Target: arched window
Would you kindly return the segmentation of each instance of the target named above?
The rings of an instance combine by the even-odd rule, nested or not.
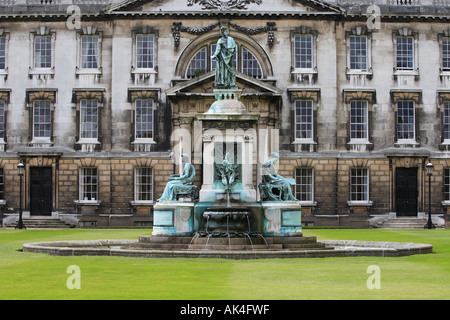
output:
[[[216,60],[211,58],[216,49],[216,45],[217,39],[209,42],[198,50],[192,57],[186,70],[185,77],[188,78],[193,78],[200,75],[215,69],[216,65]],[[261,65],[256,56],[244,45],[238,42],[237,43],[237,52],[234,58],[236,70],[252,77],[262,79],[264,75]]]

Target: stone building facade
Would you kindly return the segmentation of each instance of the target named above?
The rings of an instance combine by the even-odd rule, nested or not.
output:
[[[370,226],[372,221],[394,216],[422,216],[428,212],[428,178],[424,167],[430,160],[434,166],[431,188],[431,209],[436,218],[446,219],[450,201],[450,41],[449,8],[446,3],[427,0],[409,2],[390,0],[355,4],[351,1],[326,2],[321,0],[159,0],[95,1],[69,0],[0,0],[0,200],[3,222],[16,220],[20,201],[17,163],[25,163],[22,204],[26,217],[55,216],[81,226],[151,226],[153,205],[161,195],[170,174],[180,172],[178,159],[181,152],[189,154],[198,172],[195,183],[202,185],[202,142],[205,128],[199,127],[198,115],[206,111],[214,100],[213,90],[215,61],[210,59],[222,25],[226,26],[238,45],[236,61],[238,87],[243,90],[241,100],[251,114],[259,115],[254,136],[248,135],[260,164],[273,150],[280,153],[279,174],[297,179],[294,191],[302,206],[303,223],[311,225]],[[254,167],[255,181],[261,181],[259,169]],[[249,128],[228,128],[232,130],[245,130]]]

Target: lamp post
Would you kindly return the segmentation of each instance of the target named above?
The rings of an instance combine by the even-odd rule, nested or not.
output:
[[[433,173],[433,164],[429,161],[427,165],[426,164],[426,169],[429,180],[428,182],[429,188],[429,204],[428,221],[424,228],[429,229],[435,228],[435,227],[432,222],[431,215],[431,177]]]
[[[26,229],[25,225],[23,224],[22,217],[22,179],[24,174],[25,166],[21,161],[17,166],[20,186],[19,190],[19,221],[15,228],[18,229]]]

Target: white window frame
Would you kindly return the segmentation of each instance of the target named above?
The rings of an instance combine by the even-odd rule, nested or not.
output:
[[[369,142],[369,104],[367,100],[351,100],[350,103],[350,143],[361,142]],[[360,108],[364,114],[362,115],[354,115],[353,113],[358,107],[360,104]],[[359,132],[363,132],[364,137],[353,137],[354,132],[358,133]],[[353,122],[354,117],[362,117],[364,121],[360,122]],[[362,130],[353,130],[353,126],[362,126],[365,128]]]
[[[370,203],[370,172],[369,168],[363,167],[354,167],[350,169],[350,179],[349,184],[350,188],[349,193],[350,195],[350,199],[349,203],[354,204],[366,204]],[[363,191],[358,191],[358,186],[362,186]],[[356,179],[356,183],[352,182]],[[365,179],[362,181],[359,179]],[[355,192],[355,188],[357,189]]]
[[[441,44],[440,48],[441,54],[440,58],[441,66],[441,70],[443,71],[450,72],[450,36],[446,36],[441,38]],[[444,59],[447,59],[447,66],[444,66]],[[448,54],[443,54],[445,53],[445,48],[447,53]]]
[[[213,62],[214,59],[212,59],[208,58],[209,55],[208,50],[208,46],[206,45],[202,47],[192,56],[192,57],[186,69],[185,76],[187,78],[193,78],[196,76],[195,71],[203,69],[203,73],[209,72],[208,71],[208,60],[211,59],[210,60],[211,68],[212,71]],[[204,49],[204,57],[196,57],[203,51]],[[196,64],[193,67],[192,64]],[[201,64],[200,66],[197,64]]]
[[[81,167],[79,171],[79,202],[98,202],[99,186],[99,171],[97,167]],[[92,181],[92,177],[95,177],[96,181],[92,182],[86,183],[85,180],[85,176],[87,179],[89,175]],[[89,174],[89,172],[85,172],[88,170],[95,170],[95,174]],[[95,192],[91,191],[93,186],[95,186]]]
[[[246,47],[241,45],[241,65],[239,69],[242,73],[255,78],[258,79],[263,79],[264,75],[261,65],[258,59],[253,53],[251,50]],[[257,74],[255,75],[254,76],[252,70],[256,70]],[[253,66],[245,68],[244,66],[250,64]],[[248,52],[245,54],[244,50]],[[247,57],[247,61],[245,61],[246,56]],[[251,74],[248,74],[250,70]]]
[[[98,143],[99,131],[99,103],[97,99],[80,99],[80,119],[79,128],[80,136],[79,143]],[[96,122],[88,121],[89,122],[84,121],[84,112],[89,108],[96,108]],[[84,125],[88,124],[88,123],[96,125],[97,129],[96,130],[85,130]],[[87,136],[84,133],[87,132],[96,132],[95,136],[91,136],[91,134]],[[89,104],[94,102],[95,106],[89,105]]]
[[[393,49],[394,55],[393,59],[394,63],[394,76],[413,76],[417,77],[419,73],[418,45],[418,33],[413,31],[408,28],[401,28],[393,32],[393,44],[394,48]],[[398,49],[399,39],[411,39],[412,43],[412,48],[411,52],[412,56],[412,66],[402,67],[404,66],[398,66],[399,60],[399,54]]]
[[[443,125],[443,144],[450,144],[450,101],[443,101],[443,113],[442,117],[443,117],[442,121]]]
[[[450,168],[446,167],[448,168],[444,168],[444,177],[443,181],[444,189],[444,203],[450,204]]]
[[[396,125],[397,139],[397,143],[415,143],[416,141],[416,118],[415,101],[413,100],[399,100],[396,102],[397,106],[397,114]],[[413,116],[413,121],[414,119],[412,126],[413,131],[408,130],[408,131],[403,130],[399,130],[400,123],[399,122],[400,114],[399,112],[400,104],[405,104],[403,103],[408,103],[408,110],[411,106],[410,104],[412,104]],[[412,132],[413,137],[403,138],[403,134],[401,139],[400,137],[400,133],[405,133],[403,132],[408,132],[408,137]],[[407,122],[409,123],[402,123],[403,127],[408,126],[406,127],[411,126],[411,123]],[[405,117],[411,118],[410,115],[406,115]],[[402,109],[404,109],[403,107],[402,105]]]
[[[299,202],[303,205],[315,205],[316,203],[314,200],[314,185],[315,187],[314,181],[315,175],[314,168],[310,167],[296,167],[295,170],[294,174],[295,178],[295,182],[294,195]],[[298,191],[298,188],[303,188],[301,187],[305,187],[309,189],[309,191],[307,191],[307,195],[308,199],[304,200],[297,198],[297,195],[303,193],[302,191]],[[298,183],[299,178],[303,178],[310,179],[310,184],[306,184]],[[303,176],[299,177],[298,174],[298,170],[304,170],[311,175],[306,176]]]
[[[52,125],[53,127],[52,119],[52,101],[50,100],[41,99],[37,99],[32,101],[32,139],[33,139],[31,143],[51,143],[52,137]],[[37,103],[44,103],[48,104],[49,120],[49,122],[40,122],[36,123],[36,116],[40,116],[41,115],[36,115],[36,111]],[[48,136],[38,136],[36,135],[35,126],[38,125],[47,125],[47,123],[50,127]]]
[[[154,118],[155,114],[155,101],[152,99],[136,99],[134,102],[135,112],[134,127],[135,125],[134,134],[134,142],[137,143],[154,143],[155,129],[154,131],[155,122]],[[140,103],[143,101],[152,103],[151,104],[151,114],[152,120],[151,124],[152,128],[151,133],[152,137],[138,137],[138,132],[137,128],[138,122],[137,123],[138,113],[138,103]],[[146,124],[148,125],[148,121]]]
[[[295,136],[294,143],[314,143],[314,99],[296,99],[294,102],[294,132]],[[297,105],[302,103],[307,103],[310,110],[311,115],[297,115]],[[298,125],[302,126],[310,126],[310,129],[305,131],[310,133],[310,137],[297,137],[297,133],[304,130],[298,130],[297,127]],[[298,122],[299,117],[310,117],[310,121],[302,121]]]
[[[132,38],[132,60],[133,58],[132,65],[132,71],[138,73],[147,73],[156,72],[157,66],[157,43],[158,37],[156,32],[145,32],[133,31]],[[152,67],[138,67],[138,39],[142,36],[149,36],[153,37],[153,49],[152,56],[153,54],[152,61]]]
[[[3,39],[4,39],[4,53],[3,57],[4,61],[4,68],[1,68],[0,71],[0,76],[4,76],[6,79],[6,77],[8,74],[8,66],[9,58],[8,60],[9,44],[9,39],[10,37],[9,32],[5,32],[4,29],[0,29],[0,38]]]
[[[370,40],[368,35],[353,35],[353,34],[348,36],[348,72],[353,73],[368,73],[371,68],[370,61]],[[360,53],[362,48],[356,48],[352,47],[352,39],[365,39],[365,56],[357,55],[359,54],[353,55],[353,53]],[[362,56],[365,60],[364,63],[366,68],[356,68],[352,66],[352,58],[357,58],[361,59]]]
[[[295,70],[302,71],[308,71],[313,70],[316,63],[315,54],[315,46],[314,35],[310,33],[300,34],[302,33],[296,33],[293,37],[293,65]],[[298,47],[297,46],[298,43],[299,45],[304,42],[301,42],[303,41],[297,42],[297,37],[309,37],[310,48],[306,48]],[[310,56],[311,61],[310,62],[310,66],[302,66],[301,61],[297,61],[298,56],[299,60],[301,56]],[[301,52],[302,48],[304,50],[310,49],[311,50],[310,54],[304,54]],[[297,67],[297,62],[301,65],[298,66]],[[297,55],[297,51],[300,51],[298,54]]]
[[[76,74],[77,76],[82,75],[87,75],[92,74],[90,75],[100,76],[102,73],[102,54],[103,32],[99,31],[94,27],[85,27],[77,32],[76,36],[77,48],[77,61]],[[97,37],[97,67],[83,67],[83,39],[88,37]]]
[[[152,203],[154,202],[154,169],[147,166],[141,167],[136,167],[134,171],[134,202],[139,204]],[[150,171],[150,175],[144,175],[146,177],[151,179],[150,183],[142,183],[141,177],[144,177],[141,171],[143,170]],[[148,192],[143,193],[141,186],[144,186],[151,189],[150,193]],[[142,199],[142,194],[148,194],[150,199]]]
[[[31,78],[34,75],[39,76],[43,76],[47,75],[53,78],[55,71],[55,50],[56,34],[55,32],[51,32],[49,28],[45,27],[40,27],[34,32],[30,32],[30,63],[29,74]],[[50,67],[37,67],[35,63],[36,61],[36,39],[39,37],[49,37],[51,42],[51,48],[50,50],[51,58]]]

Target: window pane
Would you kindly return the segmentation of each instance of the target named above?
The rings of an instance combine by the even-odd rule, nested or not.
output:
[[[368,105],[367,101],[351,101],[350,128],[351,139],[368,139]]]
[[[135,168],[135,191],[136,189],[135,199],[139,201],[153,201],[153,173],[152,168]]]
[[[412,37],[397,37],[397,69],[404,70],[410,70],[414,68],[414,51],[413,42],[414,38]]]
[[[350,191],[351,201],[368,201],[369,199],[368,191],[369,187],[368,168],[351,168],[350,185]]]
[[[296,139],[300,139],[304,138],[311,139],[313,138],[313,100],[296,100],[295,105],[295,129]]]
[[[4,37],[0,37],[0,69],[2,70],[6,69],[6,38]]]
[[[295,196],[297,200],[302,201],[313,201],[313,168],[297,168],[295,172],[295,178],[296,182],[295,187]]]
[[[450,102],[448,101],[444,101],[443,123],[444,128],[443,130],[444,138],[445,139],[450,139]]]
[[[205,73],[207,70],[207,47],[204,47],[198,51],[191,60],[187,69],[186,73],[186,77],[188,78],[192,78],[201,74]]]
[[[51,138],[51,119],[50,100],[34,100],[33,117],[33,138]]]
[[[137,68],[154,68],[154,35],[141,34],[136,36],[136,58]]]
[[[97,168],[86,167],[88,168],[81,168],[80,179],[81,187],[80,185],[81,191],[81,195],[80,193],[81,199],[79,200],[98,200],[97,194],[98,192],[98,177]]]
[[[294,58],[295,68],[313,68],[313,46],[312,42],[313,38],[312,35],[296,35],[294,38]]]
[[[414,101],[397,101],[397,135],[398,139],[415,139],[415,120],[414,105]]]
[[[153,100],[136,100],[135,121],[135,138],[153,138]]]
[[[91,138],[98,139],[98,103],[96,99],[91,100],[87,100],[83,99],[80,103],[81,103],[80,114],[80,124],[81,128],[80,133],[81,138]]]
[[[367,70],[367,36],[350,36],[350,69],[357,70]]]
[[[444,168],[444,200],[446,201],[450,201],[450,169],[446,168],[445,170]]]
[[[248,50],[244,47],[242,47],[242,73],[259,79],[263,77],[262,69],[259,62],[253,54]]]
[[[445,37],[442,41],[442,68],[447,70],[450,69],[450,38]]]
[[[52,67],[51,62],[51,57],[52,59],[51,52],[51,36],[36,36],[35,39],[35,45],[34,56],[35,62],[34,64],[35,68],[50,68]]]
[[[81,68],[98,68],[99,45],[98,40],[99,42],[99,37],[95,35],[93,36],[81,36]]]

